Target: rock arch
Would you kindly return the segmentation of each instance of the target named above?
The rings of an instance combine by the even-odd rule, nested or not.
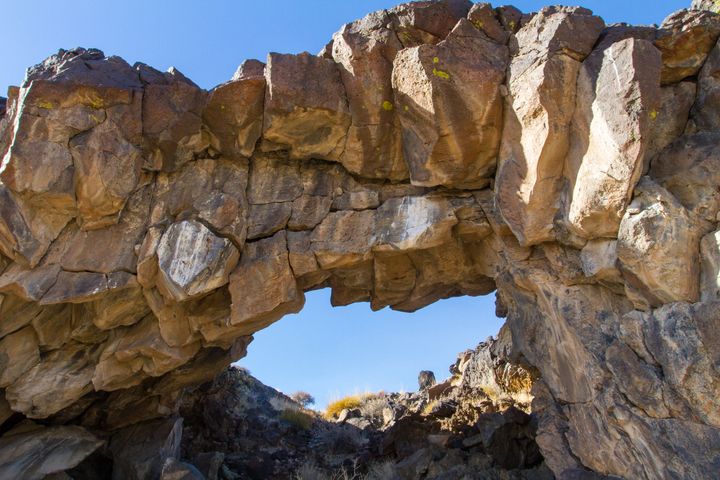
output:
[[[12,88],[0,126],[0,177],[0,382],[5,420],[13,412],[52,423],[72,423],[107,432],[172,413],[181,388],[210,378],[243,354],[253,332],[303,307],[303,291],[330,285],[335,305],[370,300],[372,307],[412,311],[446,296],[497,293],[498,307],[512,333],[515,357],[540,371],[534,408],[540,421],[538,442],[549,465],[560,478],[587,471],[630,478],[702,478],[715,471],[720,457],[719,288],[717,72],[720,64],[720,16],[706,10],[684,10],[669,17],[660,28],[609,26],[583,8],[549,7],[533,14],[457,0],[399,5],[344,26],[318,56],[269,54],[267,64],[246,61],[231,81],[205,92],[175,69],[165,73],[90,49],[62,50],[31,70],[21,88]]]

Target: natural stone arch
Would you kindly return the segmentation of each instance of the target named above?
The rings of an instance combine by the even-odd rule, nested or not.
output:
[[[231,81],[207,93],[175,70],[163,73],[91,50],[62,51],[30,70],[23,86],[12,90],[0,128],[3,165],[0,175],[0,355],[5,411],[58,423],[77,423],[125,437],[129,425],[170,414],[183,387],[210,378],[243,354],[253,332],[302,307],[304,290],[330,285],[336,305],[358,301],[410,311],[449,295],[498,293],[498,310],[506,315],[517,359],[536,368],[542,377],[535,387],[540,446],[549,466],[559,477],[587,470],[631,478],[704,477],[717,465],[720,436],[718,365],[718,269],[717,122],[718,16],[705,10],[682,11],[657,28],[609,26],[582,8],[549,7],[534,15],[449,0],[402,5],[345,26],[319,56],[270,54],[268,64],[246,63]]]

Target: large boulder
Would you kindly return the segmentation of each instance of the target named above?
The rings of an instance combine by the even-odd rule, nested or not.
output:
[[[584,9],[544,8],[516,33],[517,44],[508,71],[508,101],[505,111],[496,187],[498,204],[503,217],[522,245],[530,245],[554,239],[553,223],[560,205],[560,193],[563,166],[570,141],[570,126],[575,108],[576,82],[581,63],[591,51],[604,25],[602,20]]]
[[[350,114],[344,89],[337,66],[334,61],[304,53],[296,55],[270,53],[268,57],[265,73],[267,84],[265,103],[263,138],[289,150],[291,158],[320,158],[330,160],[338,160],[343,150],[350,119]]]
[[[446,39],[436,45],[424,45],[402,50],[395,59],[392,74],[395,103],[386,106],[391,109],[397,109],[402,127],[402,143],[411,181],[414,185],[431,186],[440,185],[459,188],[478,188],[488,183],[489,177],[494,171],[501,133],[502,103],[500,88],[508,61],[507,48],[488,39],[468,21],[463,19],[456,26]]]
[[[565,174],[569,184],[567,203],[567,222],[571,231],[583,238],[615,237],[621,220],[636,184],[646,165],[646,155],[651,136],[652,125],[657,119],[660,97],[661,54],[649,41],[628,38],[596,50],[583,64],[578,80],[577,106],[574,117],[572,137]]]
[[[39,425],[27,424],[16,427],[0,437],[0,478],[21,478],[30,480],[43,479],[52,474],[61,473],[74,467],[96,450],[102,446],[104,442],[80,426],[60,426],[46,427]]]

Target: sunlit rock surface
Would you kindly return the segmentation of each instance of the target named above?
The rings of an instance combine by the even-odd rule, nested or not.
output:
[[[81,427],[107,440],[101,452],[131,478],[154,478],[163,470],[128,446],[155,421],[169,432],[147,444],[164,461],[174,456],[171,421],[184,388],[208,380],[244,354],[253,333],[303,306],[305,290],[330,287],[335,306],[366,300],[372,307],[414,311],[447,296],[497,294],[498,313],[506,317],[515,359],[537,373],[533,389],[538,445],[548,467],[561,479],[595,474],[628,478],[712,478],[720,462],[720,341],[717,315],[720,286],[718,136],[720,125],[720,21],[715,2],[697,0],[656,27],[609,26],[582,7],[550,7],[531,13],[456,0],[406,3],[343,26],[319,55],[270,53],[267,62],[247,61],[231,81],[206,92],[174,68],[165,73],[90,49],[62,50],[31,69],[21,87],[11,87],[0,105],[0,415],[7,455],[28,457],[7,465],[29,478],[50,472],[32,460],[43,456],[52,427],[13,446],[10,433],[24,418],[73,427],[65,446],[86,452],[97,446]],[[58,471],[72,468],[78,457],[56,449]]]

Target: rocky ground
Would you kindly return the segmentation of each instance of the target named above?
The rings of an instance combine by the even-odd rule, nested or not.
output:
[[[299,479],[306,480],[340,478],[373,479],[549,479],[554,477],[544,464],[535,439],[537,420],[528,414],[532,373],[497,357],[506,342],[490,339],[471,351],[463,352],[451,369],[452,377],[438,384],[429,381],[416,393],[382,393],[359,396],[351,406],[328,418],[312,410],[305,409],[290,398],[263,384],[242,369],[230,368],[214,380],[195,389],[183,400],[180,412],[184,419],[181,454],[183,461],[196,466],[208,479]],[[176,478],[166,473],[163,478]]]

